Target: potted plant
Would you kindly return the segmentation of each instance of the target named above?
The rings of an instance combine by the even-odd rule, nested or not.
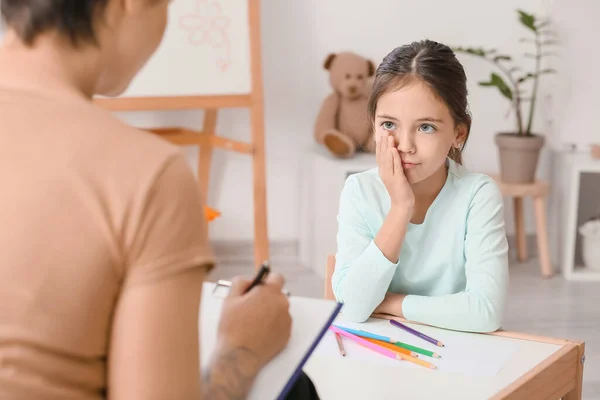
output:
[[[527,72],[515,65],[512,56],[500,54],[494,49],[463,47],[454,47],[455,52],[476,56],[494,65],[500,74],[492,72],[488,81],[479,82],[480,86],[497,88],[502,96],[511,101],[511,109],[514,113],[516,122],[516,132],[500,132],[496,134],[495,141],[499,152],[501,177],[504,182],[511,183],[530,183],[534,181],[540,152],[544,144],[544,136],[534,133],[532,129],[539,86],[539,80],[542,75],[556,72],[551,69],[543,69],[541,62],[543,58],[552,54],[545,49],[555,44],[554,33],[546,27],[550,23],[546,20],[539,20],[535,15],[527,13],[521,10],[517,10],[520,22],[533,37],[522,38],[521,42],[531,43],[534,48],[533,52],[525,53],[525,57],[532,59],[534,64],[532,71]],[[527,92],[523,87],[527,84],[531,84],[531,89]],[[528,106],[528,112],[523,112],[523,106]]]

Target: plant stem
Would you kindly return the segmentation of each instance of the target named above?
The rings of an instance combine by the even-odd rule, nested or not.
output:
[[[531,136],[531,132],[536,102],[537,93],[538,87],[539,73],[540,75],[541,52],[542,48],[541,47],[540,36],[538,32],[536,32],[536,49],[535,74],[533,83],[531,103],[530,102],[529,118],[526,131],[524,136]]]
[[[515,109],[518,131],[518,135],[523,135],[523,121],[521,109],[521,98],[519,92],[519,88],[518,84],[514,79],[512,75],[509,70],[508,70],[499,63],[493,60],[483,56],[483,58],[497,67],[506,77],[509,81],[513,87],[513,102]]]

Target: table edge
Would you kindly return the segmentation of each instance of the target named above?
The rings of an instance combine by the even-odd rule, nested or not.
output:
[[[568,394],[581,385],[583,370],[579,367],[579,363],[583,364],[584,342],[579,342],[566,340],[560,349],[547,357],[493,396],[490,400],[525,399],[533,392],[542,387],[545,392],[548,392],[552,395],[544,398],[560,398]],[[555,377],[570,376],[569,373],[574,377],[568,379],[566,383]]]

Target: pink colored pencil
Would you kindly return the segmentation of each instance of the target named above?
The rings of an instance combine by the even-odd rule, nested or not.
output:
[[[421,360],[417,358],[399,353],[394,352],[385,348],[368,341],[347,331],[343,330],[331,325],[329,328],[331,331],[340,335],[345,336],[361,345],[381,354],[387,357],[398,360],[404,360],[432,369],[437,369],[437,366],[431,363]]]
[[[379,353],[387,357],[395,359],[402,360],[402,357],[396,353],[374,344],[366,340],[355,335],[340,329],[334,326],[330,326],[329,329],[333,332],[346,337],[355,341],[359,344],[370,349]]]

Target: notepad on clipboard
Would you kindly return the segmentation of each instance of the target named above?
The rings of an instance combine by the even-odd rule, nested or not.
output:
[[[283,399],[290,390],[301,373],[304,365],[325,334],[327,330],[338,314],[342,305],[334,301],[312,298],[295,297],[293,295],[289,297],[292,322],[291,338],[286,348],[279,354],[258,374],[247,400],[275,400]],[[215,284],[206,282],[203,287],[200,317],[200,329],[201,365],[203,370],[208,367],[216,343],[218,323],[225,294],[220,288],[214,294]]]

